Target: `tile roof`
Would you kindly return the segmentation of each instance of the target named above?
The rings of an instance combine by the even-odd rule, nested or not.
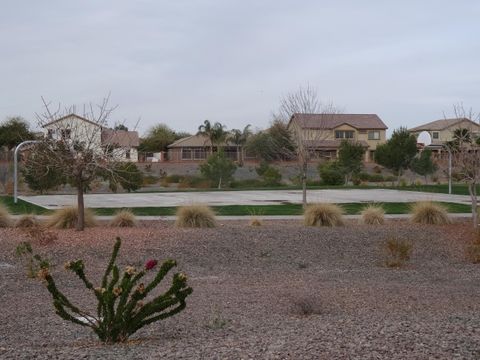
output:
[[[293,121],[299,124],[302,128],[317,129],[333,129],[341,125],[346,124],[358,129],[386,129],[388,128],[378,115],[374,114],[305,114],[297,113],[291,116],[289,124]]]
[[[193,135],[183,138],[177,140],[171,144],[166,147],[170,148],[191,147],[208,147],[210,146],[210,142],[208,138],[206,136],[196,134],[198,135]],[[227,141],[220,145],[225,146],[234,146],[232,143]]]
[[[467,118],[453,118],[449,119],[442,119],[433,121],[410,129],[408,130],[412,132],[421,131],[440,131],[456,125],[461,122],[465,121],[469,121],[470,122],[476,126],[480,126],[478,124],[474,122]]]
[[[130,148],[131,147],[139,147],[139,137],[137,131],[133,131],[117,130],[103,128],[105,129],[102,129],[101,138],[102,145],[113,145]]]

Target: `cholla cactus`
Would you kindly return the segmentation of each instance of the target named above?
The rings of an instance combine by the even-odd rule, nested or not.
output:
[[[53,298],[53,303],[57,314],[63,318],[79,325],[90,327],[104,343],[124,342],[131,335],[144,326],[177,314],[186,307],[185,298],[192,293],[192,288],[187,286],[187,277],[182,273],[174,274],[171,286],[165,293],[154,297],[149,301],[145,301],[146,297],[155,289],[168,273],[177,263],[173,260],[167,260],[161,265],[153,279],[148,284],[139,281],[157,266],[157,260],[149,260],[143,269],[137,270],[129,265],[122,273],[115,263],[121,244],[121,239],[117,237],[111,257],[100,286],[96,287],[86,278],[82,259],[66,263],[65,268],[75,273],[83,282],[87,289],[91,290],[97,299],[98,303],[96,316],[83,311],[71,303],[63,293],[58,290],[53,278],[47,268],[37,274],[45,283]]]

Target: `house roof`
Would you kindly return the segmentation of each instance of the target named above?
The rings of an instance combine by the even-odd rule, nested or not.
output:
[[[378,115],[374,114],[308,114],[294,113],[290,120],[289,125],[294,121],[303,128],[312,129],[334,129],[341,125],[346,124],[358,129],[386,129],[388,128]]]
[[[196,134],[198,135],[193,135],[179,139],[166,147],[170,148],[193,147],[206,147],[210,146],[210,142],[208,138],[204,135],[202,135]],[[231,142],[227,141],[220,145],[224,146],[228,146],[233,145]]]
[[[137,131],[133,131],[117,130],[103,128],[105,129],[102,129],[101,138],[102,145],[113,145],[117,146],[130,148],[131,147],[139,147],[139,137]]]
[[[73,113],[66,115],[61,117],[57,119],[47,123],[41,126],[44,128],[48,126],[52,125],[66,119],[70,117],[73,117],[99,127],[104,127],[99,124],[80,116]]]
[[[425,131],[439,131],[444,130],[450,127],[455,126],[464,121],[467,121],[474,125],[478,127],[480,125],[467,118],[452,118],[450,119],[442,119],[433,121],[413,128],[409,129],[410,132]]]

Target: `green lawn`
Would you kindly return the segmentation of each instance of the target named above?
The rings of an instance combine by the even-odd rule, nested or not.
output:
[[[284,215],[301,215],[303,212],[301,204],[282,204],[280,205],[235,205],[217,206],[211,207],[218,215]],[[144,216],[166,216],[175,214],[176,207],[139,207],[130,209],[135,215]],[[407,214],[412,204],[410,203],[381,203],[387,214]],[[440,203],[447,207],[449,213],[467,213],[471,212],[470,206],[461,204],[451,203]],[[357,214],[367,205],[363,203],[348,203],[341,205],[346,214]],[[94,210],[97,215],[111,215],[120,209],[104,208],[95,208]]]
[[[13,196],[0,196],[0,204],[5,205],[12,214],[47,214],[51,212],[51,211],[25,201],[18,199],[17,205],[16,203],[15,205]]]

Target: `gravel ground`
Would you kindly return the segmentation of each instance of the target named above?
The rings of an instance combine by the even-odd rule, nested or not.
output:
[[[93,228],[81,233],[68,230],[58,232],[58,239],[52,244],[36,247],[39,253],[54,259],[54,272],[59,286],[78,304],[92,308],[94,304],[91,294],[87,294],[79,281],[63,269],[64,261],[82,257],[86,263],[87,274],[97,282],[109,256],[115,236],[120,235],[124,240],[119,260],[122,265],[133,264],[139,266],[148,258],[176,258],[180,269],[187,273],[194,292],[188,299],[187,309],[177,316],[149,326],[134,335],[126,345],[103,345],[85,328],[68,323],[55,315],[46,289],[37,281],[26,278],[21,264],[14,256],[14,249],[25,237],[19,229],[0,229],[0,358],[77,359],[401,359],[480,359],[480,267],[465,261],[465,247],[472,237],[468,224],[458,223],[447,226],[415,226],[402,221],[391,221],[382,226],[362,226],[351,223],[342,228],[305,228],[295,221],[270,221],[259,227],[249,227],[245,221],[230,221],[214,229],[175,229],[170,222],[149,222],[136,229]],[[382,244],[390,236],[411,240],[414,252],[408,265],[400,269],[385,268]]]

